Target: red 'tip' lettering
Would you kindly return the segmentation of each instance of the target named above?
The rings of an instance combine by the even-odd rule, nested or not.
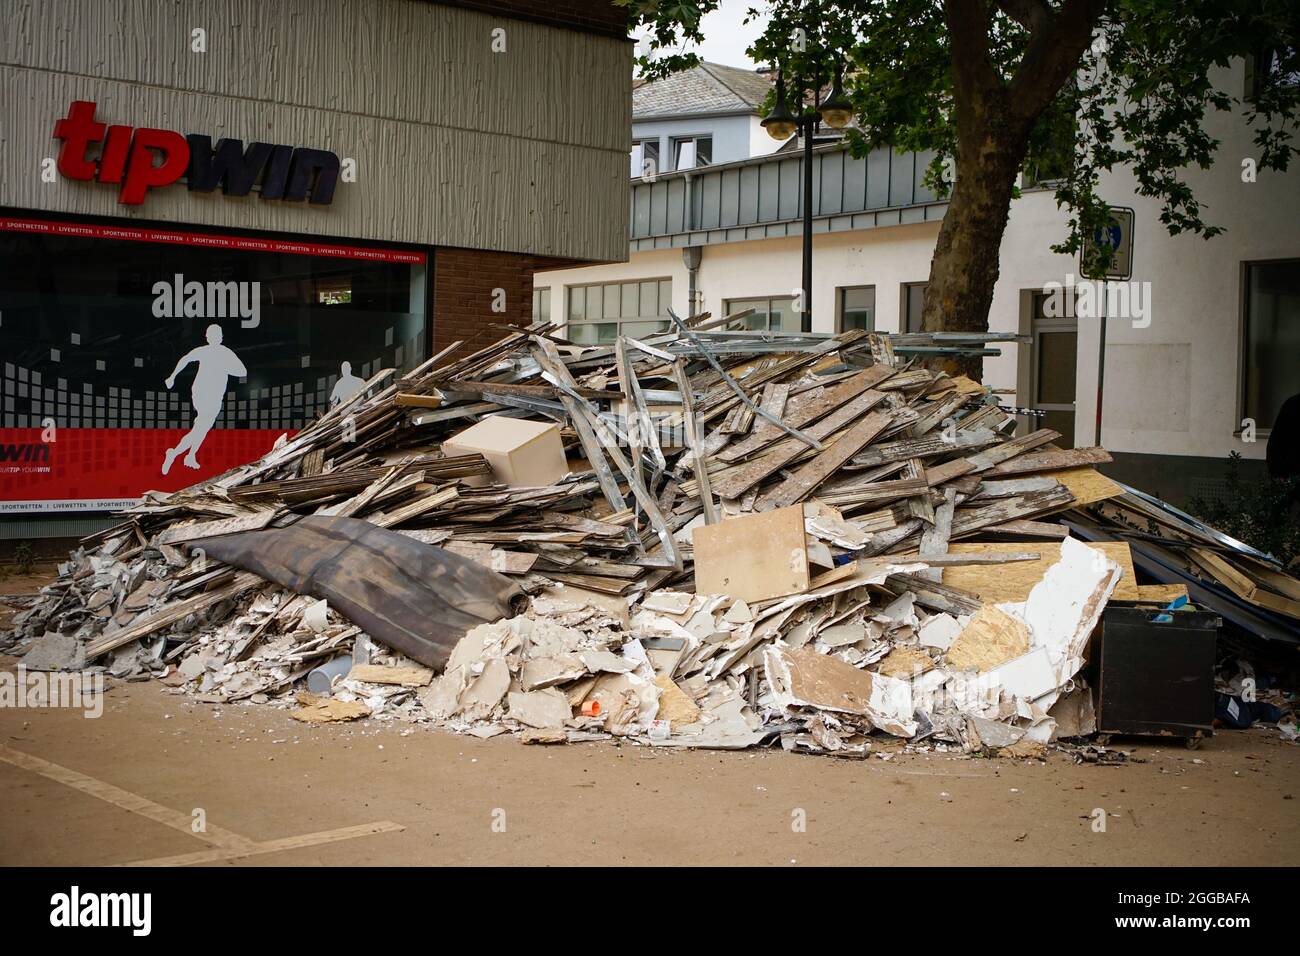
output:
[[[57,160],[57,168],[62,175],[70,179],[89,180],[95,176],[96,164],[84,156],[90,144],[99,142],[105,134],[105,125],[94,121],[96,103],[87,101],[73,101],[67,117],[56,122],[53,135],[63,141]]]
[[[135,133],[125,179],[119,195],[119,204],[142,204],[149,187],[166,185],[176,182],[185,172],[189,164],[190,152],[188,142],[177,132],[148,128],[138,128]],[[153,165],[152,148],[161,152],[162,162],[157,166]]]
[[[61,174],[69,179],[84,180],[96,179],[106,183],[122,183],[119,195],[119,203],[134,205],[143,203],[148,188],[175,183],[188,169],[190,153],[188,142],[178,132],[140,127],[131,139],[130,127],[120,126],[107,127],[95,120],[96,103],[89,101],[73,101],[66,118],[56,121],[54,136],[63,141],[57,160],[57,166]],[[90,145],[104,141],[106,130],[108,134],[99,163],[85,157]],[[161,153],[161,162],[155,167],[153,149]],[[130,142],[129,157],[127,151],[128,138]]]

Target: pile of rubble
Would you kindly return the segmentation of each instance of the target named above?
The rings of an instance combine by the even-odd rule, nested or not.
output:
[[[542,323],[454,361],[450,348],[394,382],[390,371],[257,461],[172,495],[152,493],[118,525],[85,541],[5,640],[29,665],[62,670],[97,666],[122,679],[154,678],[207,702],[279,702],[307,722],[374,717],[419,720],[481,736],[513,731],[536,743],[627,737],[659,746],[742,748],[778,740],[787,749],[858,757],[870,750],[872,732],[964,748],[1025,752],[1090,729],[1090,698],[1079,677],[1089,635],[1111,597],[1171,599],[1179,588],[1139,589],[1126,543],[1085,545],[1049,517],[1124,493],[1089,466],[1110,459],[1103,449],[1057,449],[1050,428],[1011,438],[1016,418],[981,385],[915,365],[919,353],[984,351],[996,335],[786,334],[746,329],[744,315],[674,319],[674,330],[599,347],[572,345]]]

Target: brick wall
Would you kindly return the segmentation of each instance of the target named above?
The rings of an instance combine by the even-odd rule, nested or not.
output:
[[[617,6],[610,0],[432,0],[445,5],[460,7],[487,13],[618,37],[627,37],[628,12],[626,8]]]
[[[460,356],[482,348],[506,334],[500,325],[520,326],[531,323],[533,273],[550,261],[529,255],[451,248],[437,248],[433,258],[434,281],[433,304],[433,351],[437,352],[459,339],[464,343],[453,355]],[[494,289],[504,289],[504,312],[493,312]]]

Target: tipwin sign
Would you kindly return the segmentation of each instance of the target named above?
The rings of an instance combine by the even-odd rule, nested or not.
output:
[[[119,185],[119,204],[140,205],[151,188],[171,185],[186,176],[189,191],[209,193],[220,185],[225,196],[247,196],[258,183],[262,200],[304,201],[320,205],[331,204],[340,168],[339,156],[329,151],[256,142],[245,147],[242,140],[222,138],[213,149],[210,136],[194,134],[184,136],[171,130],[104,124],[95,120],[96,103],[78,100],[72,103],[66,117],[55,122],[54,137],[62,141],[56,167],[65,178]],[[97,159],[87,155],[95,145],[101,145]]]

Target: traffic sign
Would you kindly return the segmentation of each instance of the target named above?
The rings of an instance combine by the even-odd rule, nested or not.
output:
[[[1080,272],[1089,278],[1128,280],[1132,276],[1133,240],[1135,213],[1130,207],[1109,207],[1110,224],[1093,231],[1092,236],[1085,235],[1080,260]],[[1087,264],[1099,256],[1108,263],[1104,271],[1098,273],[1089,271]]]

